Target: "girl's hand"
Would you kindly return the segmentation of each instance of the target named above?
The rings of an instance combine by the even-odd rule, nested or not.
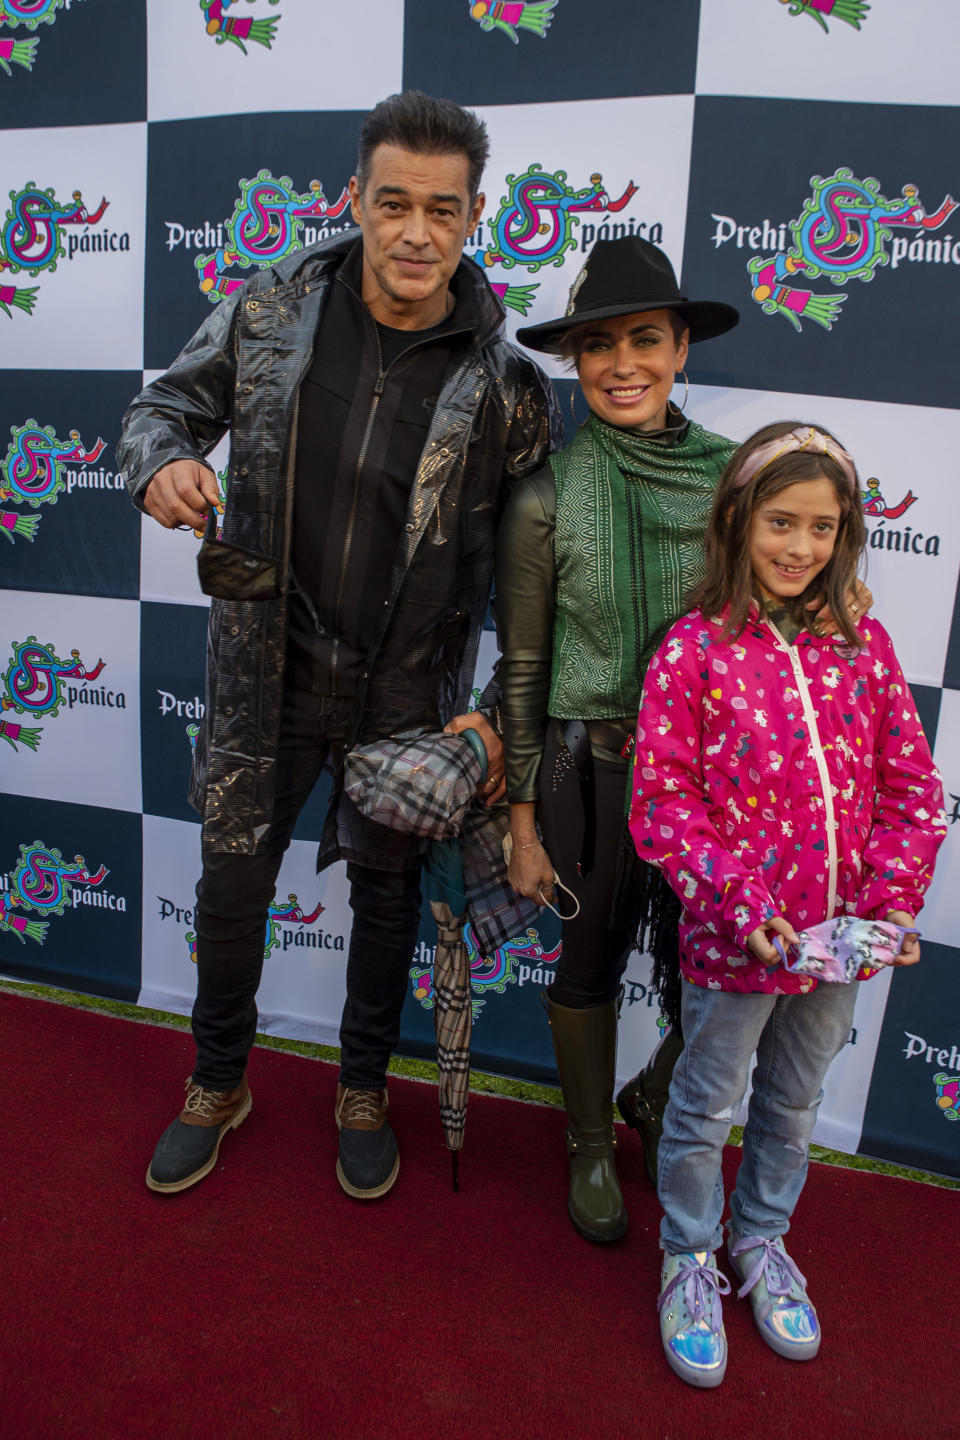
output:
[[[856,579],[846,598],[848,610],[855,625],[870,610],[874,597],[871,591],[862,580]],[[820,607],[820,601],[816,599],[807,605],[806,609],[815,611],[814,625],[817,633],[828,634],[835,628],[835,620],[828,605]]]
[[[907,936],[904,940],[901,950],[891,963],[895,966],[908,966],[918,963],[920,959],[920,944],[917,936]],[[884,916],[886,920],[908,928],[913,928],[916,918],[903,911],[891,910]]]
[[[537,837],[528,837],[522,841],[513,835],[513,850],[508,867],[508,880],[515,892],[541,905],[545,899],[555,904],[554,885],[554,865]]]
[[[775,947],[767,938],[767,933],[772,932],[780,936],[787,946],[799,943],[798,937],[792,925],[784,917],[774,916],[755,930],[748,936],[746,944],[751,953],[763,963],[771,967],[781,963],[781,958]]]

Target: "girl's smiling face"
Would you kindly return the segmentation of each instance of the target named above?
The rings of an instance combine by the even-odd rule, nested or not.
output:
[[[800,596],[831,559],[841,524],[842,512],[836,489],[830,480],[822,476],[797,482],[760,501],[751,515],[749,534],[749,555],[753,576],[762,594],[769,598],[788,599]]]
[[[594,322],[587,327],[581,341],[576,367],[586,402],[594,413],[611,425],[643,431],[662,429],[666,422],[666,408],[676,373],[683,369],[688,350],[687,331],[677,342],[669,310],[660,310],[635,313]]]

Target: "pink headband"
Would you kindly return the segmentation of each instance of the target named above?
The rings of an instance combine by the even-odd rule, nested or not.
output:
[[[814,453],[828,455],[840,467],[853,495],[856,488],[856,473],[852,457],[832,438],[824,435],[813,427],[800,427],[761,445],[749,455],[739,470],[734,481],[734,488],[741,488],[774,461],[782,456],[805,450]]]

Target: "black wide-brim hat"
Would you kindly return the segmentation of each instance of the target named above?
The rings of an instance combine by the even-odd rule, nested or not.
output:
[[[739,313],[733,306],[720,302],[691,300],[681,294],[671,262],[661,249],[639,236],[625,236],[616,240],[597,240],[572,285],[566,314],[556,319],[518,329],[515,336],[522,344],[538,351],[555,352],[565,332],[581,324],[649,310],[669,309],[679,314],[689,329],[689,341],[696,342],[712,338],[732,329],[739,321]]]

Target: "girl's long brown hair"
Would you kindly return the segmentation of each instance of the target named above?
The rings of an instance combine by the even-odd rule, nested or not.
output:
[[[854,584],[867,542],[858,482],[852,491],[840,466],[828,455],[799,450],[774,459],[744,485],[737,487],[737,477],[745,461],[760,446],[810,422],[790,420],[769,425],[757,431],[734,454],[720,477],[706,534],[706,570],[703,582],[689,598],[690,607],[699,607],[705,616],[720,616],[729,607],[723,633],[727,639],[738,636],[746,623],[751,599],[757,597],[749,554],[750,523],[756,507],[792,484],[824,477],[833,484],[842,513],[832,558],[800,596],[786,603],[797,619],[810,620],[812,613],[805,608],[814,598],[830,608],[836,628],[852,646],[864,643],[849,614],[847,597]],[[823,436],[837,440],[824,426],[814,426]]]

